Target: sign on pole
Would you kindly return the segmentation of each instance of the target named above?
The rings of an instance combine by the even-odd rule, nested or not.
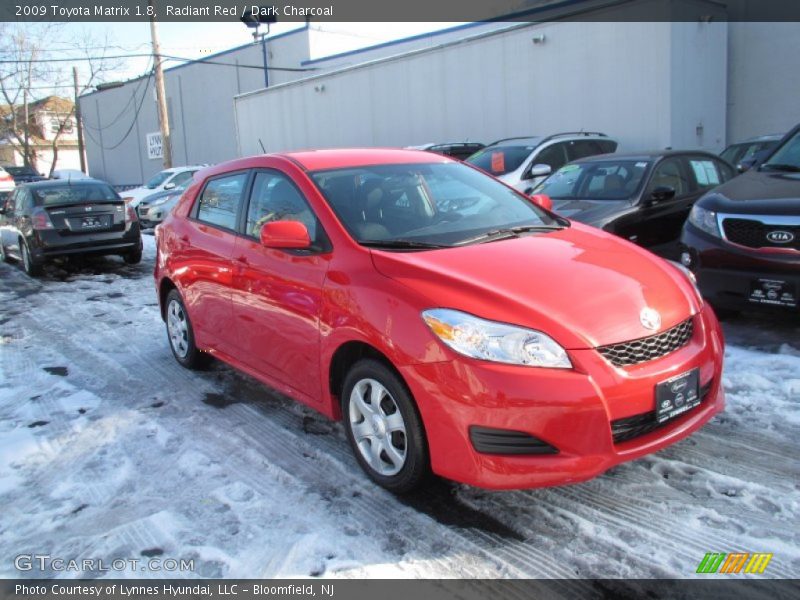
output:
[[[155,132],[146,134],[146,141],[148,156],[149,159],[160,159],[163,157],[162,136],[160,132]]]

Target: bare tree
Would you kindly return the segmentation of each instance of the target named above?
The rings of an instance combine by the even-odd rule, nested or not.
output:
[[[33,138],[45,138],[42,124],[37,122],[29,112],[34,97],[55,96],[54,91],[66,87],[71,78],[72,64],[68,61],[48,62],[48,50],[56,44],[63,48],[63,55],[74,57],[82,75],[78,93],[81,94],[104,80],[107,75],[121,67],[120,61],[105,58],[111,45],[107,33],[102,39],[84,30],[65,41],[65,29],[59,24],[38,24],[22,23],[16,25],[6,24],[0,25],[0,55],[8,62],[0,63],[0,94],[7,105],[1,108],[4,122],[0,124],[0,135],[22,156],[24,164],[37,169],[36,145],[30,143]],[[56,168],[59,147],[65,133],[69,132],[72,126],[80,127],[81,123],[75,123],[75,102],[60,100],[45,104],[51,122],[44,126],[52,126],[53,139],[49,140],[53,158],[50,168],[50,176]]]

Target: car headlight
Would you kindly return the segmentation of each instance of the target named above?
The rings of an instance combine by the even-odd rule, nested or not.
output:
[[[450,348],[463,355],[478,359],[496,362],[534,367],[571,368],[572,365],[564,348],[547,335],[541,332],[508,324],[485,320],[460,311],[449,309],[431,309],[423,311],[422,317],[433,333]]]
[[[680,263],[670,260],[666,261],[681,272],[691,283],[702,305],[703,301],[703,298],[697,283],[697,279],[695,274],[689,269]]]
[[[717,220],[717,216],[716,212],[705,209],[695,204],[692,208],[689,217],[689,221],[696,227],[716,237],[721,237]]]

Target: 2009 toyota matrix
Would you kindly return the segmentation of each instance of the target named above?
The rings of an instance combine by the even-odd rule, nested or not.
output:
[[[341,419],[358,462],[374,481],[398,493],[418,487],[429,473],[487,488],[522,488],[572,483],[596,476],[616,464],[656,451],[691,434],[724,407],[721,379],[723,336],[716,318],[682,269],[608,233],[561,218],[540,206],[546,199],[530,199],[474,168],[442,156],[417,151],[367,149],[312,151],[240,159],[202,170],[157,232],[156,285],[173,355],[184,367],[197,368],[213,355],[334,419]]]

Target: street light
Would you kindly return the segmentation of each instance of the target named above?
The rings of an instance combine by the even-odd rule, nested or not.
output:
[[[247,27],[254,30],[252,34],[255,43],[261,40],[264,71],[265,88],[269,86],[268,65],[267,58],[266,37],[268,36],[270,24],[277,22],[277,9],[274,7],[265,7],[252,7],[245,12],[240,19]],[[266,30],[263,34],[259,32],[259,28],[262,24],[266,26]],[[257,8],[255,13],[252,8]]]

